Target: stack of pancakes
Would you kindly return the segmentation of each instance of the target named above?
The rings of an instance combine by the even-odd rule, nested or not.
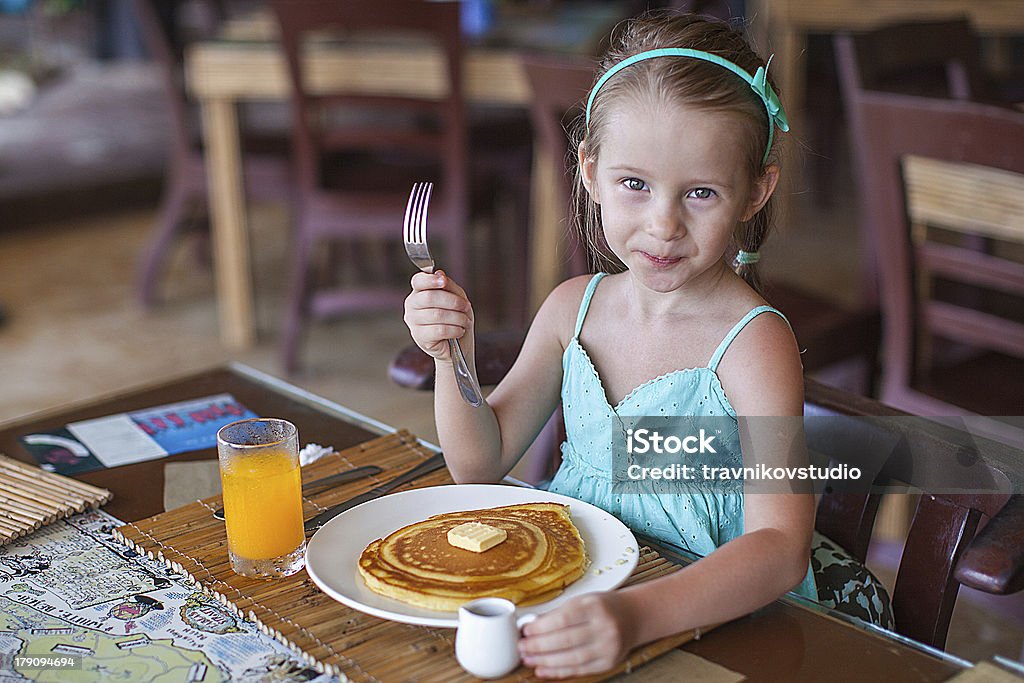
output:
[[[583,540],[570,517],[568,506],[554,503],[527,503],[494,508],[441,514],[402,528],[369,544],[359,559],[359,571],[365,583],[372,591],[416,606],[434,610],[453,611],[465,602],[483,597],[502,597],[518,604],[533,604],[551,599],[584,573],[587,561]],[[449,529],[468,522],[479,522],[507,531],[506,540],[483,552],[478,553],[453,546],[446,540]]]

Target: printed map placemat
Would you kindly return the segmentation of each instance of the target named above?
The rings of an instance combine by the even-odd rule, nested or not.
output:
[[[414,678],[420,681],[468,681],[477,680],[462,670],[454,656],[454,630],[422,627],[383,620],[343,606],[320,591],[304,572],[268,583],[235,575],[227,560],[224,524],[211,516],[222,503],[219,495],[116,529],[114,536],[134,550],[160,560],[239,615],[252,619],[261,629],[299,653],[313,668],[355,681],[387,681]],[[305,516],[375,487],[434,454],[408,432],[400,431],[323,458],[305,468],[305,475],[315,479],[341,470],[373,463],[385,470],[375,477],[346,484],[303,501]],[[695,633],[687,632],[652,643],[633,652],[621,668],[600,676],[577,680],[602,681],[614,674],[631,670],[693,638]],[[679,568],[648,548],[642,548],[639,565],[626,585],[673,573]],[[418,479],[403,489],[453,483],[445,469]],[[531,671],[522,667],[502,681],[535,681]]]
[[[337,679],[312,668],[286,646],[267,635],[159,561],[138,554],[112,538],[113,530],[124,523],[101,510],[90,510],[53,523],[0,548],[0,681],[38,680],[65,683],[95,683],[99,681],[201,681],[205,683],[251,683],[255,681],[305,681],[309,683],[337,683]]]

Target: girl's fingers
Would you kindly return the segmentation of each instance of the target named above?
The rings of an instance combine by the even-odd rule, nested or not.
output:
[[[581,623],[538,632],[531,632],[527,637],[520,641],[520,650],[523,657],[548,656],[554,653],[562,653],[586,644],[591,640],[589,636],[590,630],[589,625]]]
[[[442,289],[451,292],[456,295],[465,298],[466,294],[463,288],[453,280],[447,276],[447,274],[440,270],[433,273],[415,273],[411,279],[412,288],[416,291],[432,289]]]
[[[466,298],[465,290],[456,282],[447,276],[447,275],[443,270],[439,270],[434,273],[435,276],[439,276],[441,278],[442,286],[446,289],[464,298]]]
[[[573,604],[574,609],[561,608],[541,617],[524,627],[524,637],[519,644],[521,654],[526,665],[535,668],[536,675],[546,678],[561,678],[595,673],[608,670],[614,664],[619,654],[619,649],[602,626],[608,623],[602,617],[601,611],[585,600],[580,599]]]
[[[470,325],[470,317],[461,311],[433,307],[419,308],[414,307],[406,310],[404,319],[408,325],[456,325],[465,328]]]
[[[538,675],[546,677],[564,677],[604,671],[614,663],[607,649],[600,647],[590,633],[584,629],[577,629],[581,632],[571,638],[574,642],[573,646],[523,655],[524,664],[535,669]]]
[[[471,306],[468,300],[453,293],[443,290],[422,290],[413,293],[407,298],[408,306],[414,309],[428,309],[432,308],[443,309],[469,314],[471,310]]]
[[[538,617],[523,628],[524,635],[531,638],[535,636],[557,632],[575,626],[586,626],[589,622],[586,611],[579,609],[567,609],[563,607]]]
[[[417,345],[431,356],[441,359],[449,358],[447,339],[462,339],[473,324],[472,307],[463,289],[441,271],[435,273],[415,273],[411,279],[412,291],[406,299],[404,319]]]
[[[430,273],[418,272],[413,275],[410,282],[414,291],[419,291],[431,289],[443,289],[446,278],[437,273],[431,274]]]

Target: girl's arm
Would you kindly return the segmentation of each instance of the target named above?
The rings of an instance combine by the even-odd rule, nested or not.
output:
[[[472,306],[461,287],[442,273],[428,274],[418,273],[412,279],[413,291],[406,301],[405,320],[417,344],[435,359],[435,417],[439,439],[449,469],[457,482],[496,482],[508,473],[543,427],[558,403],[561,379],[561,357],[566,326],[572,325],[574,306],[578,304],[583,292],[578,279],[564,283],[549,295],[532,323],[519,356],[507,375],[478,409],[463,402],[455,380],[445,339],[458,337],[471,370],[475,375],[475,344]]]
[[[806,575],[813,522],[813,495],[773,493],[745,496],[744,534],[672,575],[613,592],[582,596],[526,626],[521,646],[524,661],[544,677],[576,676],[608,670],[634,647],[674,633],[738,618],[767,604],[798,585]],[[793,336],[783,320],[766,314],[755,320],[734,342],[718,370],[733,405],[740,415],[800,416],[803,410],[802,370]],[[784,430],[778,431],[779,422],[741,419],[741,440],[762,444],[760,457],[772,464],[789,464],[793,423],[783,419]]]

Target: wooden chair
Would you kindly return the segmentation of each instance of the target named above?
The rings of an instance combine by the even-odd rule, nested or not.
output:
[[[805,401],[807,440],[811,452],[829,462],[861,467],[865,473],[873,473],[876,486],[906,485],[923,491],[909,528],[892,596],[896,632],[939,649],[943,648],[960,584],[992,594],[1008,594],[1024,589],[1024,460],[1024,451],[898,411],[871,400],[808,380]],[[879,491],[827,491],[819,501],[815,527],[862,561],[866,558],[880,495]]]
[[[872,199],[869,221],[870,236],[877,245],[882,308],[885,324],[882,399],[895,406],[925,416],[972,414],[992,416],[1019,416],[1024,405],[1024,306],[1024,258],[1020,257],[1024,239],[1024,113],[982,104],[862,91],[854,101],[865,128],[865,155],[870,169],[864,177],[866,192]],[[986,424],[992,436],[1024,442],[1024,430],[1005,421],[989,420]],[[976,249],[979,238],[987,243],[985,251]]]
[[[833,47],[858,198],[861,223],[863,297],[867,306],[878,306],[877,252],[867,220],[874,199],[863,181],[872,170],[865,156],[865,126],[855,101],[859,93],[869,90],[977,101],[992,99],[992,89],[981,66],[979,41],[968,19],[964,18],[892,23],[859,33],[838,33],[833,38]]]
[[[466,270],[465,222],[467,208],[466,130],[462,91],[462,51],[458,4],[394,0],[368,11],[364,4],[345,0],[277,0],[273,2],[292,85],[293,135],[298,177],[298,211],[291,263],[291,278],[283,336],[284,363],[289,372],[297,367],[299,338],[308,315],[322,317],[371,308],[394,307],[397,312],[407,291],[405,274],[393,284],[316,289],[312,273],[316,246],[341,242],[359,247],[373,241],[390,243],[395,253],[400,253],[401,225],[411,184],[417,180],[435,180],[435,190],[430,209],[430,242],[444,268],[461,281]],[[447,95],[441,98],[317,92],[311,86],[301,51],[316,48],[308,39],[313,32],[333,32],[338,38],[357,40],[388,34],[399,40],[428,40],[436,45],[444,67]],[[369,259],[363,258],[354,265],[368,266]]]
[[[183,78],[182,47],[170,34],[175,17],[171,16],[162,21],[153,0],[131,0],[131,6],[137,19],[147,50],[160,67],[164,94],[168,112],[170,145],[168,167],[159,217],[152,236],[141,258],[137,278],[137,290],[140,301],[148,307],[158,300],[157,290],[160,274],[171,247],[181,230],[190,210],[197,205],[205,210],[208,203],[206,170],[194,115],[184,89]],[[288,138],[266,134],[257,135],[248,130],[243,136],[243,178],[248,197],[254,200],[290,201],[291,197],[291,165]],[[220,8],[214,4],[210,12],[216,15]]]

